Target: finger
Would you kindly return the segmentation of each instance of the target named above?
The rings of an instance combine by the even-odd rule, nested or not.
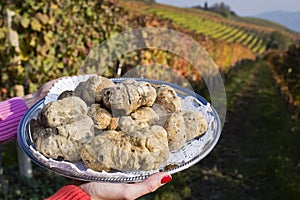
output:
[[[36,96],[36,100],[39,100],[45,97],[50,89],[54,86],[55,83],[62,79],[67,77],[68,76],[65,76],[61,77],[51,81],[49,81],[41,86],[35,96]]]
[[[164,172],[160,172],[150,176],[149,178],[139,183],[128,185],[127,186],[125,192],[126,199],[135,199],[144,195],[155,191],[160,187],[165,184],[171,181],[172,179],[171,175],[168,173]]]

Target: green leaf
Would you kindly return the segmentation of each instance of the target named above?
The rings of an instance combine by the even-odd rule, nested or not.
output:
[[[86,13],[87,16],[90,17],[93,15],[92,9],[91,8],[87,8]]]
[[[0,27],[0,39],[4,39],[6,37],[7,29],[2,27],[1,29]]]
[[[29,88],[29,92],[32,93],[38,90],[39,86],[39,84],[31,83],[30,82]]]
[[[28,28],[28,27],[30,23],[30,19],[25,16],[23,16],[20,22],[23,28]]]
[[[72,8],[72,12],[75,13],[80,11],[80,7],[78,5],[74,5]]]
[[[32,18],[31,25],[32,29],[39,32],[41,31],[42,27],[41,23],[35,18]]]
[[[63,62],[60,62],[56,64],[56,67],[59,69],[63,69],[64,67],[64,66]]]
[[[37,13],[35,17],[43,24],[45,25],[46,24],[49,22],[49,17],[46,15],[41,13]]]
[[[46,45],[50,45],[52,41],[53,37],[53,32],[49,31],[50,32],[43,32],[44,36],[44,40],[46,44]]]
[[[36,45],[36,38],[34,37],[32,37],[30,41],[29,45],[33,47]]]
[[[56,20],[55,21],[55,17],[51,17],[48,22],[49,25],[53,25],[54,24]]]

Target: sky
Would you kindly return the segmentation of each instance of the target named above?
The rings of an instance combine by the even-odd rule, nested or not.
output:
[[[254,16],[265,12],[276,11],[288,11],[292,12],[296,11],[300,11],[300,0],[160,0],[156,0],[156,2],[166,4],[172,5],[180,7],[190,7],[195,5],[199,5],[204,6],[205,1],[208,3],[208,6],[212,6],[213,4],[223,2],[228,5],[230,6],[231,10],[232,10],[240,16]]]

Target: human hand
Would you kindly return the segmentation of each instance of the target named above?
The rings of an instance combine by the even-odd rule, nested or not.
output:
[[[92,200],[102,200],[131,199],[135,199],[149,193],[153,192],[165,184],[171,181],[172,179],[171,175],[165,172],[161,172],[152,175],[147,179],[141,182],[130,184],[115,183],[93,182],[83,184],[79,186],[82,189],[90,196]]]
[[[63,78],[64,77],[60,78],[47,82],[40,87],[37,91],[31,94],[29,94],[23,97],[23,99],[29,109],[33,104],[34,104],[46,96],[51,87],[55,84],[54,83]]]

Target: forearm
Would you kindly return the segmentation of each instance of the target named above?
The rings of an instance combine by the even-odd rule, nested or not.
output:
[[[85,192],[79,187],[74,185],[66,185],[60,189],[54,194],[46,199],[47,200],[90,200],[90,199],[89,195]]]
[[[59,79],[48,82],[41,87],[37,92],[30,94],[27,95],[22,98],[17,97],[7,100],[3,102],[0,102],[0,143],[14,138],[16,136],[18,125],[22,117],[31,106],[41,99],[44,98],[47,93],[52,86],[52,85]]]
[[[15,138],[17,131],[18,125],[21,119],[28,109],[28,105],[32,105],[33,96],[28,96],[24,97],[25,99],[19,97],[15,97],[2,102],[0,102],[0,143],[11,139]]]

